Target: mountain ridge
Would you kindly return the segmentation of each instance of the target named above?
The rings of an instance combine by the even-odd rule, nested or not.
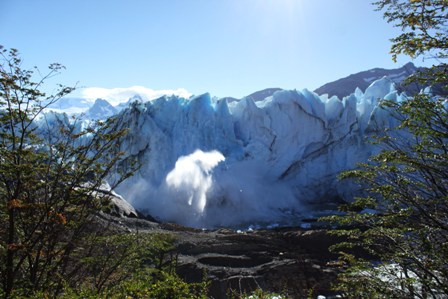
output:
[[[336,96],[340,99],[353,93],[357,87],[364,92],[369,85],[376,80],[380,79],[385,76],[389,77],[396,85],[398,91],[403,92],[403,91],[409,94],[413,94],[420,91],[423,87],[416,84],[405,86],[402,84],[405,79],[417,71],[423,68],[417,68],[411,61],[401,67],[392,69],[375,68],[353,74],[350,75],[325,84],[314,90],[314,92],[320,95],[327,94],[329,97]]]

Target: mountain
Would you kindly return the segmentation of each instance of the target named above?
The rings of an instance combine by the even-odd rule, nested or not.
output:
[[[84,118],[91,119],[105,119],[114,115],[117,114],[118,110],[107,101],[103,99],[97,99],[93,105],[93,106],[89,108],[85,114]]]
[[[143,101],[142,97],[140,95],[136,94],[127,101],[128,102],[123,102],[119,104],[116,106],[114,107],[118,110],[116,111],[121,111],[121,110],[126,108],[132,103],[137,102],[142,103]]]
[[[255,92],[245,97],[246,98],[250,98],[255,102],[261,101],[268,97],[273,95],[276,92],[281,90],[283,89],[277,88],[268,88],[258,91]],[[236,101],[240,101],[242,99],[238,99],[233,97],[223,97],[225,98],[221,98],[221,100],[225,100],[227,103],[231,103]]]
[[[319,95],[328,94],[330,98],[332,96],[336,96],[341,99],[345,96],[347,96],[354,92],[356,88],[360,88],[363,92],[374,81],[386,76],[396,84],[397,90],[406,92],[409,94],[413,94],[421,90],[423,86],[417,86],[417,84],[412,84],[409,86],[402,86],[401,84],[406,78],[415,73],[419,69],[410,62],[399,68],[395,69],[376,68],[369,70],[360,72],[349,76],[326,84],[313,91]]]
[[[276,92],[281,90],[283,89],[277,88],[267,88],[253,93],[247,96],[246,98],[250,98],[251,99],[255,102],[261,101],[271,96]]]

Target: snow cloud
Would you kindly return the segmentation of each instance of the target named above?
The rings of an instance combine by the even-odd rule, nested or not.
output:
[[[140,95],[144,101],[156,99],[164,95],[175,95],[186,98],[189,98],[192,94],[185,89],[181,88],[173,90],[155,90],[141,86],[133,86],[126,88],[110,88],[92,87],[86,88],[82,90],[82,97],[89,100],[93,101],[99,98],[106,100],[113,105],[117,105],[123,102],[127,102],[130,98],[136,95]]]

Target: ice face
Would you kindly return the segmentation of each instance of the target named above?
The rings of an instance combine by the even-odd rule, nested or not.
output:
[[[120,145],[128,157],[135,158],[142,164],[140,170],[116,190],[137,208],[161,219],[197,227],[235,226],[259,223],[282,223],[312,209],[319,210],[339,199],[349,200],[354,196],[357,186],[348,182],[339,182],[336,177],[341,171],[355,167],[356,163],[367,159],[375,149],[365,141],[373,132],[397,125],[389,111],[379,107],[379,100],[384,98],[394,101],[401,101],[404,96],[396,91],[392,82],[386,77],[372,83],[364,93],[357,88],[352,95],[341,99],[336,97],[320,96],[308,90],[279,90],[263,100],[253,101],[252,97],[229,103],[224,99],[217,99],[205,94],[187,99],[175,96],[166,96],[146,102],[140,99],[129,101],[128,106],[119,112],[118,116],[129,133]],[[46,115],[46,121],[41,121],[42,125],[62,120],[69,122],[67,116],[51,112]],[[110,114],[113,110],[106,102],[98,101],[97,109],[90,114],[99,116],[103,110]],[[82,126],[88,123],[87,119],[77,125]]]
[[[378,99],[400,100],[401,95],[396,92],[391,80],[384,78],[372,83],[364,94],[358,89],[351,95],[343,99],[323,97],[307,90],[278,91],[264,100],[255,102],[250,97],[229,103],[224,100],[212,99],[209,93],[188,99],[171,96],[144,103],[139,102],[122,111],[120,116],[130,133],[120,147],[130,156],[135,157],[142,163],[141,169],[117,191],[138,208],[162,219],[198,227],[237,226],[244,223],[277,222],[312,209],[319,209],[337,198],[350,200],[356,190],[355,185],[337,180],[337,176],[341,171],[355,167],[356,163],[367,159],[374,150],[365,140],[373,130],[379,130],[395,125],[389,112],[378,107]]]

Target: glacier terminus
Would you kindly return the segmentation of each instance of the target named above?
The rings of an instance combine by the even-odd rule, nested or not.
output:
[[[321,213],[328,209],[334,209],[337,204],[351,199],[360,191],[358,186],[351,182],[340,181],[336,178],[341,171],[354,168],[357,162],[365,161],[376,149],[369,141],[369,136],[373,132],[394,126],[395,119],[385,110],[378,105],[381,99],[399,101],[406,96],[395,89],[395,85],[389,78],[385,77],[371,83],[364,93],[359,89],[342,100],[336,97],[320,96],[308,90],[279,90],[262,100],[255,100],[250,97],[235,101],[213,98],[208,93],[187,99],[176,96],[167,96],[145,102],[137,97],[119,112],[118,116],[129,133],[119,147],[127,156],[139,161],[141,168],[116,191],[122,195],[135,207],[159,219],[202,228],[227,227],[242,227],[255,224],[286,225],[298,219]]]
[[[92,120],[110,117],[117,117],[122,128],[127,129],[128,133],[119,145],[126,158],[137,161],[141,166],[138,171],[115,190],[137,209],[157,219],[200,228],[232,227],[241,228],[257,225],[261,226],[294,225],[300,224],[302,219],[311,218],[327,213],[334,213],[339,204],[351,200],[362,192],[362,188],[353,182],[337,180],[342,171],[355,168],[357,162],[364,162],[380,148],[371,143],[373,135],[399,124],[390,112],[379,105],[381,100],[402,101],[407,96],[393,76],[387,75],[371,82],[364,92],[358,87],[352,93],[344,97],[321,95],[306,89],[298,90],[266,89],[241,99],[213,97],[207,93],[187,98],[175,95],[149,99],[136,95],[115,106],[99,98],[94,104],[72,99],[65,99],[46,114],[45,126],[58,121],[71,122],[67,115],[85,109],[75,125],[84,126]],[[384,70],[362,72],[360,77],[381,74]]]

